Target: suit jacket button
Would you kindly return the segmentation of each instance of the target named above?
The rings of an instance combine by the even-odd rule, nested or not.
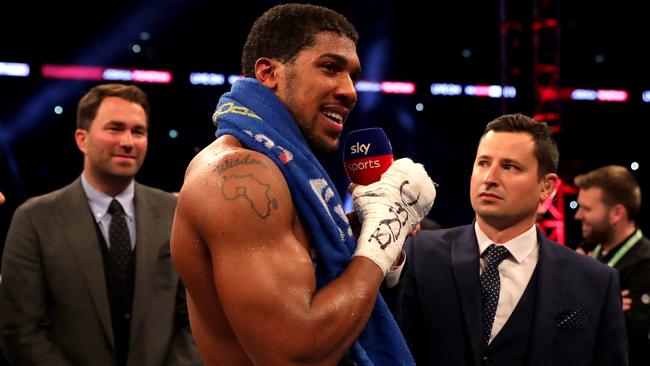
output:
[[[131,314],[127,313],[124,314],[124,319],[129,320],[131,318]]]

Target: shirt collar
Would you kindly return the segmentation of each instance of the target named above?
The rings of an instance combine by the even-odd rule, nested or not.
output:
[[[111,201],[114,198],[121,204],[127,217],[132,220],[134,219],[134,181],[132,180],[125,190],[120,193],[115,197],[112,197],[94,188],[87,180],[84,173],[82,173],[81,178],[82,187],[87,198],[92,212],[96,222],[100,222],[106,215]]]
[[[531,228],[518,236],[505,243],[500,243],[500,245],[504,245],[508,250],[514,259],[519,263],[525,260],[534,250],[538,245],[536,227],[534,224]],[[482,255],[489,245],[494,243],[480,228],[477,222],[474,223],[475,231],[479,247],[479,250]]]

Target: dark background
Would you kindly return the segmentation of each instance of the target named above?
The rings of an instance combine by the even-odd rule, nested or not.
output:
[[[0,246],[15,208],[28,198],[62,187],[80,175],[83,159],[73,140],[76,104],[81,96],[97,82],[49,79],[40,77],[41,64],[68,64],[172,70],[175,81],[171,84],[138,84],[149,94],[153,110],[147,159],[137,179],[141,182],[170,191],[179,191],[187,164],[195,154],[213,140],[212,113],[220,95],[230,86],[192,86],[188,81],[189,72],[239,73],[241,49],[253,20],[278,1],[203,1],[193,0],[139,1],[28,3],[14,9],[10,4],[0,12],[0,62],[22,62],[30,64],[32,74],[26,78],[0,76],[0,188],[8,200],[0,209]],[[438,186],[437,200],[429,216],[445,227],[469,223],[474,218],[468,198],[470,173],[477,143],[486,123],[504,113],[522,112],[531,116],[535,110],[533,66],[534,47],[531,30],[533,7],[549,3],[544,1],[476,1],[419,2],[381,1],[313,1],[337,10],[347,16],[360,32],[358,51],[364,70],[362,78],[371,81],[392,80],[416,82],[416,95],[393,95],[360,93],[358,105],[348,121],[345,131],[374,126],[382,127],[390,137],[396,157],[408,156],[423,163]],[[650,88],[647,32],[650,17],[639,0],[606,1],[554,1],[559,27],[560,86],[630,91],[627,103],[602,103],[591,101],[564,101],[558,106],[561,114],[557,136],[561,154],[560,175],[565,182],[572,182],[574,176],[605,164],[641,164],[634,173],[644,190],[650,192],[645,153],[650,104],[641,102],[641,92]],[[518,89],[514,101],[485,98],[432,96],[429,91],[430,83],[499,84],[504,80]],[[347,184],[339,156],[328,157],[324,162],[341,192]],[[574,246],[580,239],[579,226],[573,219],[574,211],[567,206],[567,244]],[[507,51],[504,55],[500,27],[503,16],[521,25],[506,41]],[[647,207],[643,209],[639,224],[649,232]],[[178,139],[169,138],[169,129],[178,130]],[[130,49],[137,42],[143,51],[136,54]],[[57,116],[53,111],[56,105],[63,107],[63,113]],[[416,112],[415,104],[422,103],[425,110]],[[150,38],[142,40],[141,32],[147,32]]]

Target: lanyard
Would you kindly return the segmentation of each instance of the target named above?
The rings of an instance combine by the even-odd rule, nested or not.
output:
[[[610,267],[614,267],[627,252],[641,239],[643,235],[640,229],[637,229],[634,235],[628,239],[616,253],[613,257],[607,264]],[[592,258],[597,258],[600,253],[602,247],[599,243],[594,250],[592,254]]]

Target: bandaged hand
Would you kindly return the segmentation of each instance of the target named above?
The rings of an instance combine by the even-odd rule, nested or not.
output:
[[[385,274],[389,271],[391,265],[399,255],[405,240],[407,236],[427,214],[432,207],[436,194],[435,185],[421,164],[414,163],[411,159],[405,158],[394,161],[383,175],[380,180],[367,186],[357,186],[352,193],[353,204],[362,225],[361,231],[354,256],[363,256],[368,258],[378,265]]]

